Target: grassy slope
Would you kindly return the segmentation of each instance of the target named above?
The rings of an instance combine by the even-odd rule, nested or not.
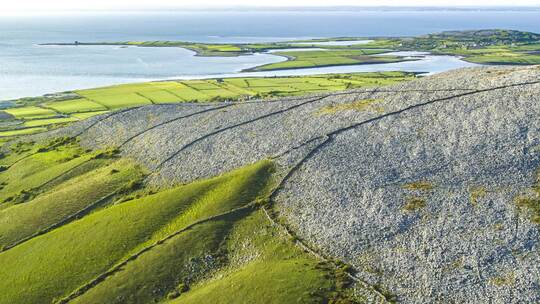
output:
[[[189,303],[213,302],[232,303],[254,303],[326,302],[342,291],[343,281],[333,268],[317,260],[295,247],[279,227],[271,225],[256,203],[249,208],[240,208],[267,196],[273,184],[272,178],[273,166],[270,161],[261,161],[218,177],[200,181],[152,194],[143,189],[125,198],[129,200],[83,214],[81,219],[67,223],[0,253],[0,303],[48,303],[64,298],[135,254],[137,257],[74,299],[78,303],[144,303],[173,300]],[[0,174],[0,177],[28,176],[17,183],[10,179],[14,188],[32,189],[26,178],[37,179],[42,184],[47,177],[62,176],[34,198],[16,205],[6,205],[0,213],[0,241],[2,245],[10,245],[70,216],[117,189],[132,189],[131,182],[141,177],[142,170],[128,160],[98,159],[90,157],[87,162],[73,170],[65,164],[73,160],[97,154],[81,150],[75,142],[60,139],[44,145],[24,144],[11,147],[13,152],[2,159],[3,164],[16,164]],[[186,290],[185,286],[192,286],[191,292]]]
[[[137,259],[123,267],[122,271],[118,272],[73,301],[73,303],[149,303],[161,300],[181,283],[188,283],[200,276],[206,271],[220,263],[218,254],[220,245],[229,232],[234,222],[240,215],[234,214],[228,217],[198,225],[142,255]]]
[[[0,188],[0,209],[13,204],[16,198],[31,190],[38,188],[46,184],[53,179],[60,176],[65,172],[91,159],[94,155],[88,154],[74,143],[72,143],[53,149],[48,149],[44,147],[33,147],[30,151],[22,152],[22,155],[16,155],[11,159],[6,159],[8,165],[13,164],[8,169],[0,173],[0,184],[3,184]],[[36,153],[38,149],[43,149],[43,152]]]
[[[271,166],[269,162],[262,162],[254,165],[211,180],[197,182],[117,205],[93,213],[79,220],[28,241],[0,254],[0,290],[4,291],[0,303],[48,303],[55,298],[64,296],[101,273],[139,249],[167,235],[170,231],[180,229],[185,225],[206,216],[210,216],[250,202],[265,188]]]
[[[10,166],[24,158],[36,152],[38,148],[33,143],[21,142],[21,143],[9,145],[9,147],[12,153],[4,154],[0,154],[0,166]]]
[[[162,243],[121,268],[122,269],[74,300],[73,303],[148,303],[164,300],[166,295],[174,303],[324,303],[329,299],[337,296],[338,274],[328,266],[295,247],[282,231],[267,220],[261,210],[253,211],[249,209],[234,212],[208,222],[197,225]],[[190,292],[185,290],[192,285]]]
[[[334,292],[338,283],[337,274],[327,265],[320,263],[310,255],[293,246],[291,242],[278,227],[272,226],[266,218],[262,211],[258,211],[236,223],[226,244],[230,263],[205,280],[204,279],[178,298],[166,303],[295,303],[325,303],[334,296]]]
[[[140,178],[141,170],[131,162],[123,160],[107,165],[108,161],[100,160],[92,160],[98,168],[62,183],[32,200],[23,204],[19,204],[0,211],[0,247],[10,245],[34,234],[70,216],[99,201],[103,198],[126,186],[131,182]]]

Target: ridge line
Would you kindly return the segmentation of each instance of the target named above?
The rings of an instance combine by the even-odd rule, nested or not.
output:
[[[416,104],[394,111],[383,114],[342,128],[339,128],[333,131],[320,136],[318,137],[328,137],[325,141],[318,145],[299,162],[291,171],[297,171],[301,165],[320,150],[325,145],[333,140],[338,135],[342,133],[356,128],[389,117],[395,116],[414,109],[419,108],[436,103],[466,96],[497,90],[526,85],[540,84],[540,80],[538,81],[534,81],[512,84],[473,91],[447,97],[440,98]],[[291,176],[293,172],[289,173],[287,179]]]
[[[314,98],[287,108],[276,111],[253,118],[230,126],[211,132],[197,138],[190,142],[186,144],[157,165],[153,170],[158,170],[164,166],[164,165],[182,152],[196,143],[215,135],[241,126],[246,125],[259,120],[264,119],[271,116],[281,114],[294,109],[302,106],[306,104],[318,101],[328,97],[326,94],[325,96]]]
[[[144,130],[137,133],[131,136],[122,142],[119,146],[120,148],[122,147],[137,137],[142,135],[154,129],[173,122],[186,118],[213,111],[233,106],[235,104],[227,104],[222,106],[214,107],[196,112],[177,117],[157,124]]]

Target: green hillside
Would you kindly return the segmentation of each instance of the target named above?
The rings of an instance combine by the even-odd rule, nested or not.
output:
[[[268,219],[262,209],[276,182],[272,161],[264,160],[220,176],[158,191],[142,186],[145,170],[132,161],[116,157],[114,149],[93,152],[84,150],[74,140],[58,139],[44,145],[20,144],[12,147],[12,152],[2,159],[5,170],[0,173],[3,188],[0,192],[3,201],[0,213],[0,279],[1,303],[152,303],[156,302],[189,303],[252,303],[256,300],[262,303],[323,303],[348,298],[344,289],[349,283],[344,273],[329,263],[317,259],[298,248],[284,230]]]

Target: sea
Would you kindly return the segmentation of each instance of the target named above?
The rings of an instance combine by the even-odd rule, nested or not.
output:
[[[332,37],[408,36],[451,30],[484,29],[498,28],[540,32],[540,9],[432,9],[350,8],[352,9],[314,10],[307,9],[241,10],[121,12],[71,12],[40,14],[0,14],[0,101],[64,91],[125,83],[170,79],[186,79],[220,77],[259,76],[275,76],[351,72],[397,70],[434,73],[472,65],[452,56],[436,56],[424,55],[421,60],[391,64],[363,65],[280,71],[260,73],[241,73],[242,70],[264,64],[282,61],[286,59],[269,53],[235,57],[201,57],[188,50],[179,48],[154,48],[103,46],[42,46],[43,43],[138,41],[174,40],[221,43],[263,42]]]

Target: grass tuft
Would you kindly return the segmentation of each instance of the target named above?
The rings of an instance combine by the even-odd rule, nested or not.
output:
[[[376,105],[384,100],[380,99],[362,99],[364,100],[354,101],[356,102],[338,104],[326,106],[317,111],[317,114],[321,115],[334,114],[345,111],[355,111],[359,112],[366,111],[373,111],[379,113],[384,112],[383,108]]]
[[[498,287],[507,286],[512,286],[515,284],[516,278],[514,272],[510,272],[503,275],[490,278],[489,281],[490,284]]]
[[[537,175],[537,180],[535,185],[531,189],[534,194],[527,196],[519,196],[514,200],[516,205],[521,209],[526,211],[530,215],[531,221],[536,224],[540,225],[540,170]]]
[[[433,189],[434,188],[433,184],[428,181],[417,181],[415,182],[409,183],[404,185],[403,188],[408,190],[415,191],[429,191]]]
[[[415,212],[425,207],[426,207],[426,203],[425,199],[418,197],[409,197],[411,198],[407,199],[406,204],[401,208],[406,212],[411,212],[409,213]]]
[[[540,197],[519,197],[521,198],[517,198],[516,203],[517,206],[526,210],[527,210],[530,215],[531,221],[532,221],[537,224],[540,224]]]
[[[477,186],[470,189],[470,201],[473,206],[477,206],[479,201],[484,198],[487,194],[487,191],[485,187],[481,186]]]

